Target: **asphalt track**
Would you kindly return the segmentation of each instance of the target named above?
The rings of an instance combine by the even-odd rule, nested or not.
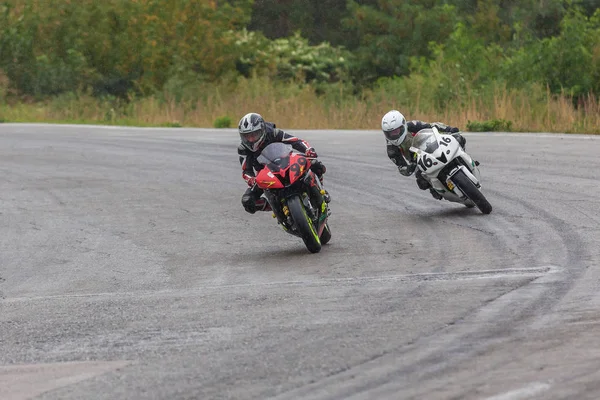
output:
[[[325,182],[332,196],[332,240],[319,254],[311,255],[299,239],[282,232],[268,213],[249,215],[242,210],[239,200],[245,187],[236,154],[237,136],[233,130],[145,129],[1,124],[0,139],[0,399],[223,399],[600,399],[600,210],[600,137],[539,134],[467,134],[467,150],[480,161],[484,191],[495,209],[489,216],[453,203],[437,201],[417,188],[414,178],[402,178],[386,157],[382,134],[375,131],[297,131],[315,146],[328,169]]]

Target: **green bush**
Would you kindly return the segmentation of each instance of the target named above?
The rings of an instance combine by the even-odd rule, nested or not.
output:
[[[124,98],[132,91],[144,94],[151,94],[160,89],[175,71],[189,71],[200,77],[218,78],[225,72],[233,70],[238,55],[232,42],[225,34],[228,30],[241,28],[249,22],[252,0],[232,0],[217,5],[216,1],[161,0],[126,1],[120,0],[89,1],[34,0],[14,0],[10,2],[0,2],[0,66],[9,78],[12,86],[22,94],[40,96],[91,88],[99,95],[109,94]]]
[[[230,128],[232,123],[232,119],[228,116],[221,116],[223,117],[218,117],[214,122],[213,126],[216,128]]]
[[[468,121],[467,126],[467,131],[478,132],[506,131],[505,132],[511,131],[512,127],[512,122],[502,119],[491,119],[493,120],[481,121]]]
[[[173,121],[171,122],[166,122],[162,124],[161,125],[161,126],[165,127],[176,128],[180,128],[184,126],[179,122],[177,121]]]
[[[290,81],[295,80],[307,82],[335,82],[349,79],[349,66],[352,58],[352,54],[340,47],[335,47],[326,42],[321,43],[315,46],[311,46],[306,38],[302,37],[298,31],[291,37],[277,39],[272,41],[265,38],[263,34],[244,30],[237,32],[230,32],[241,55],[237,62],[237,70],[247,77],[253,74],[270,76],[282,81]]]

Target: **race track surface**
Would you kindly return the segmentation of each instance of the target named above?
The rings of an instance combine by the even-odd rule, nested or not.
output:
[[[377,131],[297,131],[314,146],[328,169],[325,182],[332,196],[332,241],[318,254],[309,254],[301,240],[282,231],[268,213],[246,214],[239,201],[245,188],[236,152],[238,137],[235,130],[147,129],[1,124],[0,135],[0,399],[264,399],[600,399],[600,183],[600,137],[539,134],[466,134],[468,152],[481,162],[483,191],[495,209],[489,216],[457,204],[439,201],[417,187],[413,177],[401,177],[386,155],[383,136]]]

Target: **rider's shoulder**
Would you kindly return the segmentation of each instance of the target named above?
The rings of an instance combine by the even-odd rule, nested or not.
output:
[[[266,123],[265,126],[267,134],[271,138],[276,141],[282,141],[284,137],[286,132],[281,129],[277,128],[275,124],[273,123]]]
[[[407,130],[412,133],[415,133],[422,129],[428,128],[432,125],[424,121],[418,120],[412,120],[407,122]]]
[[[238,154],[244,156],[248,155],[248,149],[241,143],[240,143],[237,150],[238,150]]]

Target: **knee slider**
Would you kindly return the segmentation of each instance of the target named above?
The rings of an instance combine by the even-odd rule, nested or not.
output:
[[[250,194],[244,194],[242,197],[242,204],[245,210],[250,213],[255,213],[256,209],[256,203],[253,196]]]

